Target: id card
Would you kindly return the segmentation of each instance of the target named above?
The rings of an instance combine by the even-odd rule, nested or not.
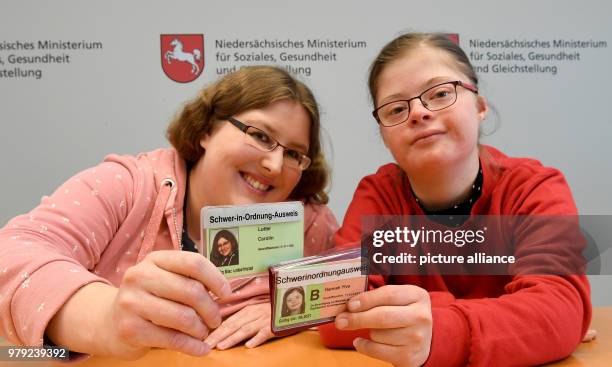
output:
[[[336,315],[346,310],[346,302],[356,295],[365,291],[367,284],[367,276],[364,272],[365,268],[360,257],[316,264],[292,266],[285,269],[276,269],[270,278],[273,303],[272,308],[272,331],[277,335],[283,335],[289,332],[333,321]]]
[[[201,215],[202,246],[200,252],[212,262],[228,278],[248,277],[267,273],[269,265],[280,262],[303,257],[303,228],[304,210],[301,202],[282,202],[276,203],[257,204],[234,206],[211,206],[202,208]]]

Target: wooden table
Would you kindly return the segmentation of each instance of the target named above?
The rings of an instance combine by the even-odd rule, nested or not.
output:
[[[253,349],[248,349],[242,346],[223,351],[212,351],[208,356],[199,358],[189,356],[176,352],[165,350],[153,350],[141,359],[134,361],[123,361],[112,358],[93,357],[77,364],[78,367],[96,367],[111,366],[115,367],[160,366],[208,366],[229,367],[246,366],[250,367],[263,366],[267,367],[280,366],[303,367],[324,366],[345,366],[350,367],[369,366],[376,367],[390,365],[362,355],[352,350],[333,350],[325,348],[321,343],[317,331],[306,331],[296,335],[272,341]],[[550,366],[572,366],[607,367],[612,365],[612,307],[594,308],[592,327],[598,331],[597,339],[589,343],[582,343],[569,358],[549,365]],[[14,367],[47,366],[53,365],[48,362],[43,363],[15,362],[0,362],[0,366]]]
[[[593,316],[591,324],[591,329],[597,330],[597,338],[589,343],[581,343],[570,357],[547,366],[562,366],[566,367],[571,366],[607,367],[612,365],[612,307],[595,307],[593,310]]]

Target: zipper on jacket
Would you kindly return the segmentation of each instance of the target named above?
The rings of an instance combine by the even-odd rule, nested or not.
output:
[[[178,227],[176,209],[173,205],[172,212],[172,214],[175,232],[176,232],[178,244],[179,244],[179,248],[182,252],[183,246],[181,232]],[[176,185],[176,184],[172,179],[168,178],[167,178],[162,181],[162,184],[167,185],[169,185],[172,190]]]
[[[177,208],[173,207],[172,210],[173,219],[176,233],[178,242],[179,244],[179,248],[182,252],[183,249],[182,236],[180,231],[179,230],[177,222],[176,209]]]

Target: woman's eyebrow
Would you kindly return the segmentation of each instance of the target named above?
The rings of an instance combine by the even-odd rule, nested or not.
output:
[[[265,121],[261,120],[252,120],[260,125],[254,126],[263,130],[273,136],[273,138],[283,145],[300,152],[307,155],[308,150],[307,146],[303,144],[294,142],[285,143],[278,140],[278,131]]]
[[[261,129],[268,133],[275,135],[278,134],[278,131],[266,121],[265,120],[253,119],[255,120],[251,120],[251,124],[255,124],[253,126]]]
[[[291,143],[283,144],[290,148],[295,150],[300,153],[304,154],[308,154],[308,150],[306,146],[302,144],[298,143],[294,143],[290,142]]]

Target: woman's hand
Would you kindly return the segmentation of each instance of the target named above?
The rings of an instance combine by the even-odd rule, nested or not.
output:
[[[245,307],[231,316],[221,323],[221,326],[212,332],[205,341],[212,348],[216,347],[221,350],[229,348],[248,338],[251,338],[244,344],[249,348],[256,347],[274,336],[270,329],[271,311],[271,306],[269,302],[251,305]]]
[[[126,271],[107,320],[111,328],[110,343],[110,354],[117,356],[138,357],[147,352],[150,347],[165,348],[196,356],[200,356],[210,352],[210,347],[202,341],[209,334],[209,330],[217,328],[222,322],[218,306],[208,293],[209,290],[220,297],[231,295],[231,287],[225,278],[212,263],[200,255],[188,252],[170,251],[155,251],[146,256],[144,260]]]
[[[428,358],[430,350],[432,335],[432,316],[429,295],[424,289],[410,285],[388,285],[353,297],[348,303],[348,311],[337,316],[335,322],[336,327],[341,330],[370,329],[371,340],[359,338],[355,339],[354,346],[360,353],[389,362],[396,366],[421,366]]]

